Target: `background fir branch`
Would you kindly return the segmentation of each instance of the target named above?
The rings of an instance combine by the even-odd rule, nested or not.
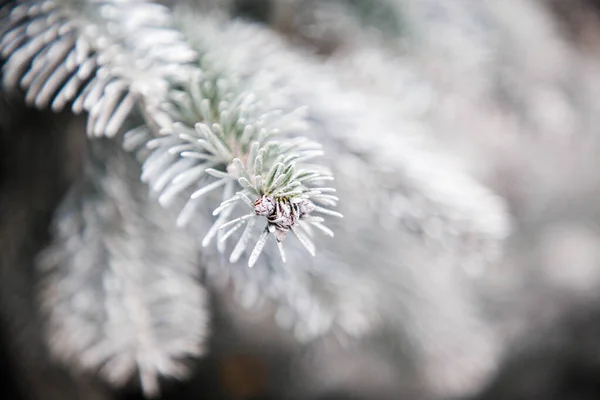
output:
[[[397,117],[381,100],[343,86],[335,77],[337,72],[316,64],[307,53],[295,54],[268,31],[238,22],[231,25],[230,29],[208,30],[209,24],[202,24],[206,29],[198,35],[206,40],[221,41],[223,49],[237,49],[228,52],[236,57],[228,65],[242,66],[247,87],[270,88],[273,99],[282,109],[293,110],[297,104],[309,104],[309,132],[338,157],[331,160],[339,195],[353,197],[353,203],[340,206],[346,218],[333,224],[333,228],[340,235],[325,248],[314,262],[288,259],[286,271],[269,267],[265,260],[255,266],[253,274],[244,269],[227,269],[233,280],[250,289],[255,285],[266,289],[257,291],[275,295],[278,302],[289,307],[299,328],[302,320],[316,313],[297,308],[305,295],[298,294],[291,297],[302,285],[309,298],[320,299],[334,311],[333,323],[358,336],[385,328],[377,322],[384,319],[399,342],[407,341],[418,348],[421,373],[430,374],[427,381],[438,390],[464,390],[463,385],[477,385],[494,364],[496,345],[485,329],[486,325],[471,304],[472,289],[463,279],[468,261],[477,270],[490,263],[498,253],[498,245],[507,233],[506,215],[501,201],[468,177],[457,162],[448,156],[418,126],[398,136],[393,129],[398,123]],[[459,367],[454,361],[453,349],[470,342],[471,353]],[[417,271],[437,265],[439,269],[456,273],[440,274],[435,281]],[[281,278],[273,273],[295,275],[293,280],[284,276],[277,289],[267,289]],[[468,371],[474,374],[468,382],[455,379]],[[216,275],[225,273],[213,262],[207,262]],[[428,329],[420,324],[426,314],[430,316]],[[256,43],[246,41],[240,46],[242,37],[253,37]],[[430,346],[439,350],[433,353],[420,352]],[[443,315],[453,315],[453,320],[439,319]],[[347,243],[362,243],[349,250]],[[400,300],[399,290],[409,297]],[[190,27],[188,36],[199,29]],[[474,257],[480,251],[487,256]],[[379,293],[373,288],[385,288]]]
[[[372,40],[376,42],[383,40],[391,44],[401,42],[406,35],[410,34],[409,27],[405,20],[405,12],[403,4],[395,0],[291,0],[287,1],[274,1],[270,2],[272,10],[268,18],[262,21],[267,23],[274,29],[289,38],[292,43],[313,49],[317,53],[324,56],[330,55]]]
[[[338,40],[321,54],[340,71],[349,70],[348,81],[355,85],[359,79],[367,90],[390,95],[390,102],[414,109],[427,124],[431,124],[436,136],[467,160],[476,160],[473,169],[477,174],[483,169],[488,156],[468,147],[472,144],[483,145],[489,136],[504,138],[503,131],[516,129],[554,136],[590,134],[593,129],[595,89],[589,83],[597,79],[590,57],[564,32],[563,21],[553,16],[547,1],[481,2],[468,11],[461,2],[445,3],[425,1],[394,0],[381,2],[395,11],[386,14],[404,28],[396,36],[388,35],[385,30],[364,29],[349,12],[337,12],[340,2],[321,2],[322,7],[304,8],[302,2],[273,2],[281,14],[294,15],[299,22],[284,32],[295,44],[308,24],[312,31],[326,31]],[[407,97],[404,82],[410,79],[419,89]],[[535,25],[536,35],[522,34]],[[492,131],[489,135],[481,135],[481,129]],[[337,8],[329,9],[326,4],[338,4]],[[351,69],[345,68],[347,63],[353,64]],[[473,127],[474,120],[478,121],[478,128]],[[496,126],[502,119],[505,126]],[[271,24],[277,26],[275,19]]]
[[[0,222],[0,328],[4,337],[2,344],[10,358],[8,374],[13,376],[19,390],[17,399],[77,400],[84,392],[88,399],[107,400],[111,397],[105,387],[94,380],[82,379],[81,375],[56,362],[54,357],[48,349],[44,329],[44,319],[36,299],[38,278],[35,266],[35,256],[49,240],[47,226],[54,210],[68,186],[77,174],[80,146],[85,125],[81,120],[74,120],[68,115],[37,111],[25,107],[20,96],[12,95],[0,91],[0,206],[1,213]],[[10,396],[3,385],[3,395]]]
[[[163,98],[168,87],[167,78],[184,73],[187,64],[195,58],[195,53],[187,47],[180,34],[171,28],[169,10],[161,5],[144,1],[39,1],[24,0],[5,5],[7,15],[0,26],[0,54],[7,59],[4,69],[4,84],[9,87],[19,87],[25,90],[26,102],[41,108],[51,105],[56,112],[72,102],[73,112],[89,111],[87,134],[97,136],[114,136],[138,101],[150,108]]]
[[[84,175],[63,201],[55,217],[53,243],[40,255],[39,266],[42,275],[40,297],[41,306],[48,317],[49,344],[55,355],[69,365],[97,374],[114,385],[124,385],[136,374],[146,395],[156,395],[160,376],[183,378],[186,373],[185,358],[203,355],[208,322],[205,293],[198,281],[196,250],[193,238],[185,231],[175,227],[173,217],[147,196],[145,187],[138,182],[139,170],[135,162],[114,143],[106,141],[92,141],[84,169]]]
[[[561,35],[559,21],[549,17],[542,2],[516,2],[482,2],[471,8],[460,2],[421,2],[420,6],[451,10],[446,13],[424,12],[420,15],[411,14],[406,20],[418,28],[408,53],[390,54],[389,49],[363,47],[360,39],[347,40],[350,44],[328,58],[338,76],[348,73],[343,85],[354,85],[375,95],[391,96],[380,103],[364,102],[371,108],[388,110],[406,99],[407,106],[414,106],[415,114],[397,112],[403,121],[405,116],[411,119],[409,125],[443,142],[452,152],[456,148],[471,171],[506,200],[515,223],[515,253],[531,253],[516,244],[523,236],[536,235],[540,226],[530,220],[544,219],[549,193],[573,193],[596,185],[581,177],[597,169],[578,143],[589,140],[597,95],[594,82],[598,82],[597,55],[584,54]],[[469,277],[477,294],[472,302],[488,301],[493,304],[517,295],[508,288],[521,287],[527,294],[505,309],[501,328],[491,321],[501,335],[534,324],[519,312],[513,313],[518,304],[530,303],[525,315],[557,315],[556,276],[566,272],[564,267],[541,260],[542,270],[529,275],[532,262],[526,257],[513,259],[501,267],[481,268],[485,263],[478,259],[479,240],[470,241],[466,234],[464,244],[465,254],[470,254],[467,260],[460,259],[456,262],[470,272]],[[586,257],[575,272],[582,280],[571,275],[562,285],[571,287],[557,295],[569,310],[578,309],[573,303],[590,293],[585,276],[594,276],[595,261]],[[594,232],[575,223],[575,227],[567,226],[566,231],[574,237],[563,245],[569,246],[581,241],[583,253],[590,255],[588,246],[596,240]],[[492,295],[490,289],[505,278],[509,293]],[[555,171],[557,159],[578,170]],[[534,23],[538,32],[545,32],[534,38],[524,34]],[[406,69],[415,78],[412,85],[404,85]],[[573,157],[590,161],[586,168],[573,161]],[[381,62],[366,64],[364,59],[376,55]],[[424,85],[430,98],[418,98]],[[566,208],[571,207],[569,199],[556,200]],[[536,340],[540,336],[533,327],[529,340]],[[413,210],[414,206],[410,198],[405,210]],[[384,198],[380,203],[382,209],[391,202]],[[389,214],[382,213],[382,222],[389,220]],[[562,190],[574,184],[580,188]],[[524,287],[537,288],[533,294]],[[451,35],[456,40],[440,40]],[[363,71],[365,80],[357,82]],[[491,249],[489,256],[500,251]],[[344,181],[338,171],[338,182]],[[529,59],[532,52],[540,55]],[[557,249],[563,256],[568,251]],[[399,124],[396,117],[390,124]],[[343,210],[347,217],[356,217]],[[495,307],[492,316],[500,313]]]

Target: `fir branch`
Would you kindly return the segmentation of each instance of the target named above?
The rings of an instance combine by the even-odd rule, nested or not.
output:
[[[261,108],[253,94],[239,92],[237,80],[210,64],[210,43],[197,46],[204,55],[201,65],[191,65],[196,53],[183,41],[180,33],[172,29],[168,9],[145,1],[92,1],[80,3],[25,0],[12,7],[1,29],[0,53],[8,58],[5,68],[5,85],[25,88],[27,102],[43,108],[51,103],[54,110],[59,110],[72,100],[73,111],[89,111],[87,133],[97,136],[116,134],[136,103],[140,103],[145,124],[154,136],[171,135],[172,139],[159,139],[148,144],[154,152],[146,161],[142,178],[160,192],[160,204],[169,205],[180,192],[193,185],[197,186],[189,201],[196,201],[214,189],[224,187],[224,194],[230,195],[238,184],[258,201],[263,196],[270,196],[278,205],[279,212],[289,214],[282,220],[282,215],[269,217],[269,232],[277,232],[277,240],[282,242],[286,232],[308,213],[321,210],[314,202],[335,205],[335,199],[316,196],[309,188],[330,177],[305,162],[322,154],[318,145],[307,140],[271,140],[272,136],[294,130],[298,115],[281,115],[278,111]],[[232,206],[223,209],[203,243],[208,246],[213,236],[222,236],[218,228],[233,211]],[[265,187],[255,168],[271,168],[280,165]],[[305,213],[294,213],[289,200],[302,198]],[[187,224],[191,212],[181,214],[178,223]],[[297,165],[300,172],[294,176],[288,172]],[[303,173],[310,175],[312,183],[307,179],[300,179]]]
[[[156,40],[156,46],[147,49],[154,41],[144,41],[162,32],[170,32],[170,17],[165,10],[140,1],[70,3],[65,0],[52,5],[62,19],[59,23],[29,1],[22,2],[25,15],[18,16],[12,6],[8,25],[3,27],[5,32],[21,31],[27,33],[15,48],[22,46],[23,60],[10,53],[6,66],[16,73],[5,83],[12,84],[31,69],[29,61],[38,56],[29,43],[41,40],[43,49],[56,47],[56,40],[40,39],[35,32],[29,34],[28,28],[39,14],[39,20],[53,28],[70,27],[68,39],[73,42],[75,33],[90,43],[89,57],[102,66],[89,73],[90,84],[75,85],[77,93],[67,99],[74,99],[74,111],[89,110],[89,133],[107,134],[97,116],[111,114],[99,100],[111,93],[134,94],[144,124],[126,134],[124,146],[130,150],[136,150],[145,161],[142,179],[159,193],[159,202],[167,206],[187,197],[187,202],[176,220],[181,227],[193,220],[206,218],[199,210],[201,203],[212,203],[213,191],[219,189],[221,206],[217,200],[207,216],[215,210],[216,218],[204,233],[204,246],[216,240],[218,251],[225,252],[227,240],[238,238],[230,257],[232,264],[253,247],[252,265],[257,258],[270,235],[275,235],[282,258],[299,260],[293,248],[285,254],[281,242],[290,230],[302,246],[313,254],[316,247],[310,238],[312,225],[329,236],[334,232],[330,228],[319,229],[324,221],[311,213],[340,217],[339,213],[328,209],[338,201],[323,183],[333,179],[325,168],[311,162],[323,153],[319,145],[297,135],[305,126],[304,107],[283,113],[272,99],[280,93],[271,81],[246,83],[248,71],[234,69],[239,51],[212,39],[204,40],[194,37],[193,46],[201,55],[199,62],[159,59],[160,48],[170,54],[164,41]],[[270,294],[285,303],[292,302],[292,295],[308,299],[312,296],[304,286],[308,281],[302,268],[295,271],[278,271],[275,277],[266,276],[264,271],[282,268],[267,257],[254,274],[261,279],[273,280],[272,287],[281,286],[281,280],[298,286],[293,295],[280,288]],[[107,4],[115,11],[131,6],[144,16],[138,30],[127,30],[128,21],[93,13]],[[303,337],[312,337],[328,329],[335,312],[328,309],[316,325],[311,318],[311,327],[302,327]],[[251,207],[243,223],[231,232],[220,227],[239,216],[239,206]],[[213,23],[210,18],[192,16],[197,24]],[[261,204],[273,202],[275,208],[256,209],[257,199]],[[142,34],[145,27],[160,25],[146,37]],[[178,54],[192,54],[188,46],[183,44]],[[306,311],[295,310],[291,313],[304,320]],[[261,219],[265,222],[261,227],[256,221]],[[25,91],[34,90],[24,84]],[[317,305],[320,300],[310,299]],[[92,29],[93,36],[85,29]],[[13,43],[11,39],[1,43]]]
[[[330,194],[334,189],[320,186],[326,181],[333,179],[324,168],[309,162],[316,157],[323,155],[320,145],[303,137],[293,136],[303,125],[304,106],[288,114],[268,108],[268,101],[250,92],[241,91],[241,82],[213,63],[210,43],[196,45],[201,55],[200,70],[192,74],[190,81],[170,90],[167,101],[160,105],[162,115],[168,115],[170,120],[165,123],[159,133],[160,137],[149,141],[146,146],[152,151],[144,163],[142,178],[158,192],[161,204],[168,206],[182,193],[194,188],[178,220],[181,226],[189,223],[197,203],[213,190],[223,188],[222,203],[214,212],[217,217],[202,242],[207,247],[217,235],[219,251],[225,251],[225,240],[233,235],[251,216],[264,217],[267,225],[266,232],[274,234],[278,243],[282,242],[291,229],[302,224],[314,224],[315,220],[307,218],[314,212],[338,217],[342,215],[322,206],[336,206],[338,198]],[[229,260],[233,262],[246,250],[249,237],[241,235]],[[262,233],[249,260],[249,266],[253,266],[264,246],[267,236]],[[250,207],[249,214],[226,223],[240,202]],[[308,251],[314,256],[314,244],[308,235],[297,236]],[[235,230],[224,232],[230,225],[235,223]],[[285,261],[283,247],[279,244],[281,258]],[[325,227],[328,234],[333,232]]]
[[[281,175],[277,195],[293,195],[298,201],[305,196],[325,213],[333,205],[334,199],[317,200],[316,195],[335,195],[329,181],[333,179],[327,169],[312,163],[313,158],[323,153],[319,145],[298,136],[305,134],[320,138],[323,133],[320,122],[315,121],[295,95],[296,88],[292,86],[296,59],[275,35],[263,29],[241,22],[226,22],[212,16],[195,15],[185,7],[174,14],[182,30],[201,55],[200,61],[201,73],[191,79],[206,82],[201,85],[189,85],[178,88],[177,99],[162,106],[178,117],[163,126],[163,135],[149,142],[150,149],[140,148],[140,160],[147,158],[144,169],[150,169],[150,163],[166,163],[158,171],[176,168],[187,159],[195,160],[196,172],[206,180],[193,182],[170,201],[185,199],[196,189],[229,175],[231,179],[222,193],[208,193],[199,201],[187,201],[178,220],[183,223],[194,220],[189,229],[205,236],[204,245],[216,240],[218,248],[231,240],[235,244],[228,260],[235,265],[245,252],[255,267],[223,266],[220,258],[209,247],[203,252],[209,282],[214,285],[229,282],[233,283],[234,295],[244,308],[254,308],[264,301],[274,301],[277,312],[276,322],[284,329],[291,329],[299,340],[306,341],[333,331],[337,337],[360,336],[371,328],[375,316],[370,314],[369,302],[362,293],[369,290],[345,283],[348,271],[345,265],[340,266],[330,248],[339,241],[327,241],[318,251],[319,257],[307,258],[305,252],[317,247],[304,240],[307,250],[301,242],[317,230],[328,236],[338,229],[321,229],[314,224],[326,222],[314,212],[297,221],[299,235],[285,241],[285,249],[277,242],[281,257],[285,256],[286,263],[282,264],[277,254],[272,256],[267,239],[277,233],[268,231],[268,217],[254,213],[255,201],[261,199],[257,192],[263,191]],[[256,145],[247,147],[237,161],[221,162],[220,166],[204,168],[208,162],[216,163],[216,158],[198,146],[196,152],[183,147],[203,138],[195,127],[199,117],[179,112],[179,104],[211,118],[207,126],[220,122],[219,108],[205,98],[193,103],[192,88],[210,90],[210,96],[227,99],[227,105],[242,104],[240,116],[243,122],[237,132],[240,142],[251,144],[250,136],[256,131],[245,127],[259,122],[268,134],[270,128],[274,132]],[[141,126],[125,136],[128,149],[134,149],[143,142],[142,135],[151,137],[155,134]],[[301,181],[300,185],[285,183],[286,175]],[[146,180],[151,186],[162,181],[158,175]],[[254,248],[261,251],[261,259],[251,256]],[[241,226],[239,220],[217,229],[237,217],[244,217]],[[159,191],[159,198],[172,189],[167,186]],[[268,157],[257,157],[263,147]],[[269,173],[276,164],[284,164],[273,170],[272,181]],[[339,213],[332,210],[333,216],[340,217]],[[277,225],[277,218],[269,218]]]
[[[150,108],[163,97],[168,87],[167,78],[186,73],[187,64],[197,56],[182,39],[181,34],[171,28],[170,12],[166,7],[146,1],[91,0],[87,1],[63,0],[20,0],[5,6],[2,13],[7,15],[0,20],[0,55],[7,60],[4,66],[4,86],[24,89],[27,102],[40,108],[50,107],[57,112],[70,103],[74,112],[89,111],[87,132],[95,136],[114,136],[137,103]]]
[[[174,226],[172,215],[146,196],[146,190],[138,180],[139,169],[115,143],[95,141],[90,144],[94,153],[85,168],[84,178],[73,187],[62,203],[53,221],[53,241],[39,258],[38,267],[42,275],[40,301],[48,319],[49,347],[55,355],[72,367],[95,373],[115,385],[124,385],[136,374],[146,396],[157,395],[159,376],[182,378],[187,374],[186,358],[202,355],[208,322],[205,291],[198,283],[195,240],[186,232]]]

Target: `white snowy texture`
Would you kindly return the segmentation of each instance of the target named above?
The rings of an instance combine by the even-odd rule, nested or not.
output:
[[[54,214],[49,245],[36,264],[37,290],[51,352],[76,372],[92,372],[118,387],[137,379],[147,395],[157,394],[161,377],[184,378],[189,363],[206,353],[209,315],[227,327],[211,337],[235,348],[238,340],[268,353],[283,349],[289,366],[269,384],[287,398],[319,398],[338,387],[367,398],[456,398],[469,397],[486,386],[512,348],[571,312],[595,304],[600,283],[598,189],[596,129],[600,107],[600,54],[569,35],[550,5],[562,0],[281,0],[269,2],[271,10],[261,23],[231,17],[237,8],[260,1],[164,1],[169,7],[142,0],[38,1],[24,0],[0,10],[0,49],[5,89],[21,89],[27,104],[43,109],[86,111],[88,135],[85,167]],[[217,304],[207,304],[205,290],[213,291]]]
[[[90,143],[90,158],[85,166],[84,177],[72,187],[57,213],[53,228],[53,242],[39,257],[39,270],[43,277],[40,292],[41,307],[48,317],[48,338],[51,349],[58,358],[92,373],[98,373],[112,383],[122,386],[136,375],[146,395],[158,393],[158,378],[162,376],[183,378],[187,373],[186,358],[200,356],[205,352],[204,341],[208,333],[207,295],[199,282],[197,249],[189,233],[175,226],[174,217],[147,196],[147,189],[134,178],[139,169],[135,161],[115,144],[99,141]]]
[[[142,108],[152,109],[164,97],[169,86],[168,79],[186,73],[186,67],[197,55],[188,47],[178,31],[173,29],[169,10],[164,6],[148,1],[132,1],[93,0],[84,2],[69,0],[49,0],[37,1],[25,0],[5,5],[5,16],[0,23],[0,54],[8,60],[3,68],[4,84],[9,87],[19,87],[25,90],[27,103],[42,108],[50,106],[56,111],[63,109],[69,102],[74,113],[85,111],[89,113],[87,129],[89,136],[114,136],[137,103],[142,102]]]

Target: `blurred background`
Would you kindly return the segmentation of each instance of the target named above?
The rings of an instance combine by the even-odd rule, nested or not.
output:
[[[334,172],[344,220],[332,224],[337,237],[319,242],[316,261],[306,261],[292,249],[289,274],[273,272],[267,261],[253,269],[224,268],[217,254],[196,246],[194,230],[183,236],[168,222],[175,218],[152,203],[135,158],[122,151],[117,139],[90,139],[85,135],[86,115],[40,110],[26,103],[23,91],[5,86],[0,93],[0,395],[6,399],[144,399],[137,377],[114,384],[80,362],[57,355],[56,348],[84,334],[48,323],[54,301],[41,295],[46,273],[39,261],[49,249],[60,254],[84,254],[73,263],[103,264],[105,255],[93,252],[65,233],[103,235],[122,222],[105,207],[127,201],[125,209],[140,216],[136,239],[160,252],[162,243],[178,243],[178,252],[159,253],[166,266],[192,259],[206,320],[201,355],[185,361],[189,371],[179,379],[163,378],[158,399],[288,400],[332,400],[336,399],[577,400],[600,399],[600,10],[600,1],[590,0],[162,0],[178,16],[187,15],[198,23],[181,23],[183,34],[203,37],[249,89],[276,91],[282,109],[308,105],[309,136],[323,144],[326,162]],[[56,228],[88,207],[107,217],[66,231]],[[86,2],[55,0],[75,9]],[[330,315],[333,328],[314,322]],[[265,295],[276,286],[289,294]],[[9,15],[0,13],[0,24],[8,24]]]

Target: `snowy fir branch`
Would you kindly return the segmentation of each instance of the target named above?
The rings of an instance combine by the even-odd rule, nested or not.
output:
[[[222,188],[222,202],[212,213],[218,217],[202,241],[205,247],[217,236],[219,248],[223,252],[225,240],[241,227],[247,224],[230,257],[230,262],[235,263],[246,249],[254,231],[253,217],[265,217],[266,225],[250,256],[249,265],[253,266],[265,243],[267,232],[274,234],[282,259],[286,261],[282,243],[288,232],[293,232],[308,251],[314,256],[315,250],[307,225],[313,225],[330,236],[334,233],[322,224],[324,219],[311,213],[338,216],[342,215],[327,208],[336,205],[338,198],[331,193],[336,189],[317,185],[334,178],[323,168],[308,162],[323,154],[320,145],[303,137],[287,138],[281,136],[298,124],[298,113],[283,115],[277,110],[267,113],[257,113],[255,96],[245,93],[235,94],[222,79],[204,79],[199,73],[188,86],[189,90],[176,90],[171,93],[170,100],[161,109],[175,120],[170,127],[162,130],[162,136],[147,142],[152,152],[145,162],[142,178],[160,193],[159,202],[167,207],[183,191],[193,185],[197,185],[178,219],[178,225],[185,226],[193,218],[198,202],[210,191]],[[230,219],[238,204],[248,206],[249,214]],[[128,135],[140,134],[135,130]]]
[[[3,70],[4,86],[24,89],[27,103],[40,108],[50,107],[57,112],[69,104],[74,112],[89,112],[87,133],[94,136],[115,136],[137,102],[152,103],[164,97],[169,85],[167,78],[183,74],[196,55],[187,45],[179,32],[173,29],[170,13],[167,7],[147,1],[132,1],[22,0],[8,3],[1,13],[5,15],[0,26],[0,54],[7,60]]]
[[[251,213],[266,218],[266,231],[274,234],[284,261],[283,239],[290,230],[311,254],[316,253],[309,225],[329,235],[334,233],[323,225],[324,219],[309,214],[314,213],[340,217],[340,213],[327,209],[338,203],[332,189],[321,184],[333,178],[321,168],[306,162],[322,154],[319,145],[303,138],[277,137],[293,126],[297,115],[280,115],[279,110],[266,110],[258,108],[253,93],[240,93],[226,75],[212,69],[210,63],[195,62],[199,54],[184,41],[182,34],[174,29],[170,12],[166,7],[145,1],[109,1],[71,2],[66,1],[23,1],[9,9],[0,44],[0,53],[8,59],[4,69],[5,85],[24,88],[27,102],[41,108],[51,105],[53,110],[60,110],[70,101],[74,112],[88,111],[88,134],[95,136],[115,136],[137,103],[144,120],[141,129],[148,129],[153,139],[146,145],[154,151],[145,163],[142,179],[161,192],[160,203],[166,205],[182,191],[195,184],[196,188],[178,219],[182,227],[190,220],[197,200],[212,189],[223,188],[223,203],[218,209],[218,217],[202,243],[207,246],[216,234],[220,243],[250,219],[248,215],[235,220],[229,233],[222,230],[235,207],[233,200],[250,200]],[[252,222],[238,241],[230,260],[234,263],[246,249],[252,236]],[[261,233],[249,260],[250,267],[254,264],[265,243],[266,235]],[[210,49],[198,49],[210,55]]]
[[[225,252],[228,240],[235,239],[229,259],[233,265],[246,253],[249,267],[255,266],[269,237],[274,236],[281,259],[287,261],[283,241],[291,233],[309,254],[316,255],[313,229],[331,237],[335,232],[325,225],[325,217],[342,217],[335,209],[337,201],[330,171],[314,161],[324,153],[319,144],[300,135],[306,125],[304,106],[286,113],[269,101],[269,93],[255,91],[243,83],[245,78],[218,61],[224,50],[208,41],[188,41],[176,27],[176,20],[167,7],[144,0],[48,0],[44,1],[25,0],[8,3],[0,11],[0,54],[4,60],[2,75],[4,88],[22,92],[28,105],[57,112],[69,107],[75,113],[87,112],[88,158],[91,162],[54,217],[53,241],[37,262],[42,279],[40,299],[48,320],[49,347],[61,360],[84,371],[92,372],[119,387],[137,375],[145,395],[157,395],[160,377],[183,377],[187,371],[182,359],[202,355],[207,328],[204,292],[191,266],[194,249],[186,236],[199,230],[186,230],[198,219],[199,205],[212,204],[208,218],[213,220],[201,243],[205,247],[216,241],[218,252]],[[157,210],[137,193],[136,182],[125,188],[118,179],[129,181],[122,154],[104,142],[123,139],[123,146],[144,159],[139,179],[156,192],[164,213]],[[134,238],[145,230],[181,239],[172,251],[183,250],[186,258],[177,263],[168,243],[150,246]],[[294,297],[310,298],[311,294],[301,291],[271,295],[292,304]],[[172,204],[185,204],[171,227],[167,217]],[[145,294],[145,290],[170,280],[169,290]],[[165,310],[174,317],[168,321],[161,321]],[[147,205],[134,211],[136,200]],[[154,215],[144,222],[145,213]],[[116,164],[97,167],[103,162]]]
[[[563,318],[595,312],[599,281],[597,186],[597,126],[600,60],[593,39],[597,18],[579,18],[587,10],[599,13],[593,0],[528,1],[349,0],[0,0],[0,365],[6,349],[13,368],[36,399],[210,396],[229,384],[221,379],[241,352],[260,359],[256,369],[267,377],[252,398],[374,398],[479,399],[477,392],[500,389],[513,378],[520,391],[523,376],[540,375],[535,362],[512,374],[544,330],[551,342],[533,348],[554,353],[555,326],[563,333]],[[541,372],[560,369],[544,355]],[[555,384],[540,383],[543,399]]]
[[[139,182],[140,167],[117,143],[98,138],[84,165],[84,177],[72,187],[58,209],[52,226],[53,240],[38,258],[38,268],[42,278],[39,290],[40,305],[47,317],[47,337],[55,357],[78,370],[95,373],[115,386],[122,386],[136,380],[148,397],[158,395],[160,377],[182,378],[188,375],[188,360],[204,354],[209,321],[206,290],[198,284],[199,275],[195,242],[189,234],[175,226],[174,216],[149,197],[143,183]]]

